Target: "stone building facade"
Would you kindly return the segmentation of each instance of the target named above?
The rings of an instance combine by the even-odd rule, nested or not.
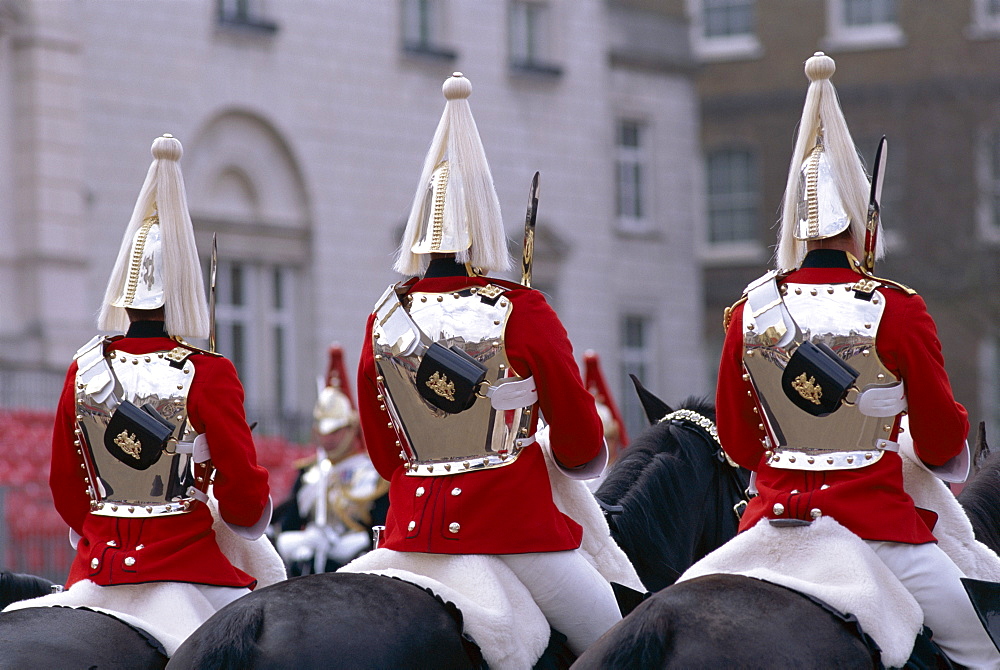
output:
[[[91,337],[104,286],[150,159],[151,139],[168,131],[184,142],[183,170],[200,250],[207,257],[213,232],[219,240],[219,349],[236,361],[246,387],[248,414],[265,433],[304,434],[329,342],[340,341],[352,363],[358,357],[366,314],[394,276],[390,265],[442,105],[441,82],[453,71],[462,71],[473,81],[472,107],[490,160],[514,253],[519,251],[529,181],[535,169],[541,172],[535,283],[550,295],[581,357],[585,348],[598,351],[636,428],[639,415],[623,382],[632,370],[668,400],[710,390],[705,352],[692,324],[702,323],[703,298],[696,249],[703,199],[698,159],[699,121],[684,1],[564,0],[381,0],[373,3],[344,0],[2,0],[0,15],[0,407],[52,407],[72,353]]]
[[[871,166],[879,137],[886,134],[889,148],[883,196],[883,219],[890,252],[875,272],[910,285],[924,297],[937,322],[949,374],[959,400],[969,409],[971,421],[1000,421],[1000,128],[1000,4],[986,0],[823,0],[792,2],[785,0],[687,0],[692,19],[692,44],[702,66],[696,78],[701,106],[701,139],[706,178],[706,228],[699,237],[706,297],[704,333],[712,351],[721,349],[721,312],[772,259],[781,202],[797,125],[808,84],[801,64],[816,51],[824,51],[836,60],[835,84],[851,131],[866,165]]]

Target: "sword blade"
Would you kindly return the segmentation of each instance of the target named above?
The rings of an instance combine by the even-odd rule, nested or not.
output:
[[[521,284],[526,287],[531,287],[534,238],[538,200],[539,174],[536,170],[531,183],[525,222],[522,261],[522,273]]]
[[[866,225],[865,245],[863,262],[864,268],[868,273],[873,273],[880,217],[880,207],[887,153],[887,141],[884,135],[879,142],[872,172],[871,190]]]
[[[213,236],[210,267],[209,306],[209,351],[216,352],[216,315],[217,271],[218,264],[217,249],[217,234],[213,232]]]

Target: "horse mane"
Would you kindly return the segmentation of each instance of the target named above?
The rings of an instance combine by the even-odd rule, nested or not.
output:
[[[1000,509],[996,504],[996,500],[1000,499],[1000,452],[990,453],[985,437],[985,427],[980,423],[977,439],[974,462],[977,466],[977,471],[964,487],[957,497],[973,527],[975,538],[996,552],[1000,553]]]
[[[679,575],[697,560],[735,535],[738,521],[731,508],[737,502],[731,489],[719,484],[718,477],[729,465],[717,458],[717,446],[703,430],[686,421],[670,421],[654,424],[633,441],[614,465],[595,494],[606,508],[613,508],[609,520],[612,536],[629,557],[647,589],[655,591],[674,583]],[[689,397],[680,406],[715,420],[714,407],[706,398]]]

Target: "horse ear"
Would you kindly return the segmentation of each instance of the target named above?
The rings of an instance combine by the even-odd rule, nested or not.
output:
[[[646,389],[634,374],[629,374],[635,388],[638,396],[646,414],[648,420],[651,425],[673,411],[669,406],[652,393]]]
[[[975,444],[973,451],[972,458],[974,472],[978,472],[990,454],[990,449],[986,439],[986,434],[985,421],[981,421],[978,426],[977,434]]]

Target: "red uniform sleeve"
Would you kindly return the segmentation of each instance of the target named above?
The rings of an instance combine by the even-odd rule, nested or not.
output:
[[[535,376],[541,411],[550,427],[550,446],[559,463],[569,468],[585,465],[599,455],[603,445],[603,429],[593,396],[584,387],[567,332],[539,291],[517,289],[507,294],[513,302],[513,309],[505,331],[505,341],[508,357],[515,372],[522,377]]]
[[[879,355],[886,367],[898,374],[905,384],[911,435],[917,455],[927,464],[937,466],[942,465],[962,451],[969,429],[967,410],[955,400],[947,374],[935,325],[922,298],[918,296],[906,296],[890,291],[881,291],[887,298],[886,313],[880,324],[877,342]]]
[[[757,470],[764,455],[765,448],[761,441],[763,434],[757,427],[760,421],[753,410],[755,405],[751,393],[752,386],[748,381],[744,381],[742,324],[743,320],[743,305],[738,305],[732,312],[730,325],[726,333],[719,369],[716,400],[717,426],[721,443],[727,454],[741,466],[750,470]]]
[[[381,409],[381,403],[378,399],[378,389],[376,384],[377,370],[374,359],[372,337],[372,330],[375,317],[374,313],[369,316],[365,330],[366,338],[361,348],[358,376],[358,409],[360,421],[370,459],[382,478],[392,482],[392,473],[404,463],[399,457],[400,448],[396,446],[397,436],[394,429],[389,424],[389,415]]]
[[[83,523],[90,509],[90,497],[87,492],[86,471],[80,466],[83,462],[82,456],[77,453],[75,429],[76,425],[75,393],[74,389],[77,366],[75,360],[69,368],[57,408],[52,437],[52,454],[49,481],[55,507],[62,518],[75,532],[82,535]]]
[[[213,464],[216,468],[214,492],[222,519],[235,525],[249,527],[258,522],[265,509],[269,497],[268,472],[257,464],[255,446],[245,417],[243,388],[233,365],[228,359],[198,354],[193,357],[196,369],[188,399],[189,420],[196,431],[204,434],[208,442]]]

